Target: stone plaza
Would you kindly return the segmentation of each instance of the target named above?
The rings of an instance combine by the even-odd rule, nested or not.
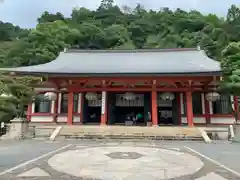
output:
[[[223,161],[218,164],[208,159],[209,156],[204,157],[194,151],[192,148],[199,150],[204,155],[204,151],[215,154],[220,153],[215,157],[223,155],[228,156],[228,159],[236,159],[240,156],[237,152],[240,146],[222,143],[209,145],[197,142],[177,142],[155,141],[135,141],[131,140],[127,141],[108,141],[104,140],[100,141],[86,140],[70,140],[61,142],[37,141],[23,141],[16,144],[0,144],[0,180],[6,180],[12,179],[17,180],[59,180],[63,179],[70,180],[137,180],[145,179],[150,180],[162,180],[166,179],[177,180],[206,180],[210,179],[219,180],[235,180],[240,179],[238,172],[238,166],[236,161],[236,166],[227,167],[228,163],[224,158],[219,158]],[[233,148],[225,151],[227,146]],[[219,149],[219,152],[214,153],[215,149]],[[13,162],[18,158],[19,162]],[[17,152],[21,149],[24,152]],[[31,149],[29,147],[36,147]],[[214,160],[214,156],[211,156]]]

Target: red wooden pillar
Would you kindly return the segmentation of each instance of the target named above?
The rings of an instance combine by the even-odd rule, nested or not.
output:
[[[236,114],[237,112],[237,120],[240,120],[240,116],[239,109],[238,99],[237,96],[234,96],[234,109]]]
[[[186,92],[186,102],[187,114],[187,118],[188,126],[190,127],[194,126],[193,119],[193,112],[192,97],[192,92]]]
[[[151,92],[151,97],[152,111],[152,124],[153,126],[157,126],[158,124],[158,117],[157,102],[157,94],[156,90],[155,90]]]
[[[102,93],[102,98],[101,113],[101,125],[106,125],[107,121],[107,93],[108,92],[104,91]]]
[[[68,95],[68,119],[67,123],[70,125],[74,124],[73,123],[73,112],[74,104],[73,100],[74,96],[73,92],[69,92]]]
[[[30,103],[28,104],[27,115],[27,120],[30,121],[31,121],[32,107],[32,103]]]

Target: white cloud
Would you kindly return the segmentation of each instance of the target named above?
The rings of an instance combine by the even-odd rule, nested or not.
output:
[[[71,13],[72,8],[77,6],[81,6],[89,8],[94,9],[100,4],[100,0],[43,0],[39,1],[35,0],[5,0],[3,4],[0,4],[0,21],[7,21],[19,25],[23,27],[35,27],[37,17],[39,17],[43,11],[56,12],[58,11],[63,13],[64,15],[69,16]],[[126,5],[133,7],[138,3],[142,4],[145,8],[158,10],[162,7],[168,7],[174,9],[179,8],[187,10],[196,9],[204,13],[216,13],[219,15],[224,16],[231,4],[240,4],[240,0],[223,0],[219,4],[220,0],[114,0],[119,6]]]

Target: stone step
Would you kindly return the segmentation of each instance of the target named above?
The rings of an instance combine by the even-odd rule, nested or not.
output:
[[[55,129],[56,128],[41,128],[43,127],[40,128],[36,127],[35,130],[35,137],[50,137],[53,132]]]
[[[114,135],[108,136],[94,135],[90,135],[74,134],[70,134],[68,135],[61,135],[61,136],[57,138],[57,140],[62,137],[64,137],[66,139],[134,139],[138,140],[142,139],[147,140],[145,139],[152,140],[178,140],[195,141],[203,141],[203,138],[201,137],[193,137],[187,136],[189,137],[184,137],[166,136],[140,136],[124,135]]]
[[[63,126],[63,128],[61,131],[61,133],[70,132],[74,133],[75,132],[86,132],[105,133],[103,132],[110,133],[134,133],[147,134],[145,133],[152,134],[165,134],[188,135],[192,135],[199,136],[200,134],[198,130],[194,127],[193,128],[185,127],[139,127],[119,126]]]
[[[59,137],[68,138],[94,139],[148,139],[183,140],[203,140],[201,134],[197,128],[193,127],[194,128],[184,127],[142,127],[132,126],[133,127],[126,126],[97,126],[75,125],[63,125],[58,135]],[[54,131],[57,127],[57,125],[53,126],[35,126],[35,137],[45,137],[49,138]]]
[[[66,138],[80,138],[91,139],[95,138],[100,139],[106,138],[113,139],[155,139],[178,140],[203,140],[201,134],[198,130],[197,128],[179,127],[145,127],[113,126],[63,126],[62,130],[60,131],[59,136],[63,136]]]

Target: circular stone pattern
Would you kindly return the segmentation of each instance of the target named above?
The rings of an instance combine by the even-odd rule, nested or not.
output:
[[[198,158],[189,154],[164,149],[140,147],[95,147],[93,148],[89,148],[74,150],[70,150],[53,156],[48,162],[51,167],[56,170],[73,176],[89,179],[115,180],[119,179],[123,180],[138,179],[146,179],[150,180],[161,179],[167,179],[174,178],[195,173],[202,168],[203,164],[201,160]]]
[[[137,159],[143,156],[142,154],[135,152],[114,152],[106,154],[107,156],[113,159]]]

